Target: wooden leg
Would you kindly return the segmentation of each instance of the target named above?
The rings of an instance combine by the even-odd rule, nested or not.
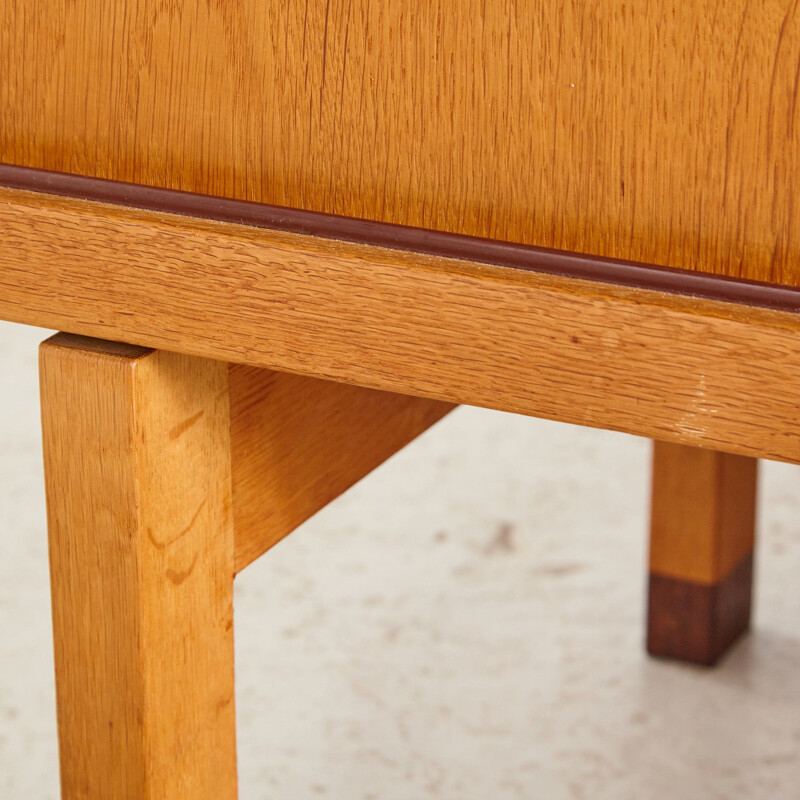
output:
[[[64,800],[85,799],[233,800],[236,796],[232,617],[233,549],[227,364],[60,334],[42,344],[40,363],[62,788]]]
[[[652,655],[712,666],[733,642],[748,628],[750,619],[757,474],[757,459],[675,444],[655,442],[654,449],[647,648]]]

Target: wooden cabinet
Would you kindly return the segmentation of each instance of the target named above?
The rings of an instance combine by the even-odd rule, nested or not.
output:
[[[32,5],[0,2],[0,109],[0,161],[438,229],[745,278],[800,285],[800,69],[800,10],[786,0],[677,0],[588,4],[575,0],[411,0],[339,0],[210,2],[206,0],[43,0]]]

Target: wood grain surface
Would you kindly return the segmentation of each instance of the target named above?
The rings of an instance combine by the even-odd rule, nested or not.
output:
[[[303,4],[248,0],[232,5],[193,0],[44,0],[35,4],[6,2],[0,5],[0,161],[486,236],[586,253],[797,285],[800,281],[800,229],[797,201],[800,168],[800,6],[789,0],[707,0],[594,4],[542,0],[381,2],[377,0],[309,0]]]
[[[231,432],[236,572],[242,569],[451,410],[451,404],[239,365],[230,365]]]
[[[647,647],[652,655],[707,665],[713,665],[750,624],[757,493],[757,459],[666,442],[654,442],[653,457]]]
[[[757,459],[665,442],[654,442],[650,554],[650,572],[703,584],[716,584],[744,559],[752,555],[754,545],[757,481]]]
[[[651,573],[649,581],[647,619],[647,650],[652,656],[671,659],[712,667],[749,628],[752,608],[753,558],[749,555],[723,578],[712,584],[699,583]]]
[[[450,402],[478,405],[750,455],[800,462],[800,376],[800,315],[614,286],[353,244],[9,190],[0,190],[0,318]]]
[[[262,228],[273,232],[296,233],[345,242],[370,245],[491,265],[612,284],[788,311],[800,311],[800,288],[791,286],[596,256],[480,237],[235,199],[0,163],[0,187],[190,217]]]
[[[232,608],[234,566],[227,367],[219,362],[57,335],[41,348],[41,380],[62,791],[65,800],[93,798],[233,800],[236,796]]]

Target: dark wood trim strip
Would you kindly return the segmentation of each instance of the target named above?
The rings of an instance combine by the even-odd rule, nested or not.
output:
[[[753,556],[749,553],[717,583],[708,585],[652,573],[649,579],[647,650],[654,657],[674,659],[712,667],[736,640],[749,628],[752,603]]]
[[[739,279],[699,272],[535,247],[515,243],[245,201],[5,164],[0,164],[0,186],[245,225],[472,261],[491,265],[637,288],[794,312],[800,311],[800,288]]]

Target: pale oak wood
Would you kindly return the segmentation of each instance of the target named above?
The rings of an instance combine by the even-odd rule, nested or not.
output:
[[[654,442],[650,554],[650,571],[661,575],[706,584],[715,584],[753,552],[756,502],[757,459],[665,442]]]
[[[235,568],[237,573],[311,516],[453,409],[451,404],[245,366],[230,365],[230,389],[233,491],[235,531]]]
[[[59,335],[41,345],[41,381],[62,786],[64,800],[116,798],[174,800],[236,798],[232,609],[234,563],[227,365],[214,361]]]
[[[654,442],[653,481],[648,609],[648,649],[651,654],[707,665],[714,664],[749,626],[752,606],[753,554],[755,534],[757,459],[669,443]]]
[[[800,388],[800,318],[796,314],[550,276],[380,248],[6,189],[0,191],[0,316],[4,319],[446,401],[471,404],[767,458],[800,461],[800,420],[796,412]]]
[[[474,234],[576,251],[798,285],[800,281],[800,231],[796,199],[800,172],[800,111],[797,64],[800,59],[800,8],[788,0],[662,0],[658,2],[514,0],[416,0],[410,3],[375,0],[311,0],[301,3],[247,0],[232,5],[190,0],[40,0],[35,4],[0,3],[0,106],[0,160],[34,166]]]

